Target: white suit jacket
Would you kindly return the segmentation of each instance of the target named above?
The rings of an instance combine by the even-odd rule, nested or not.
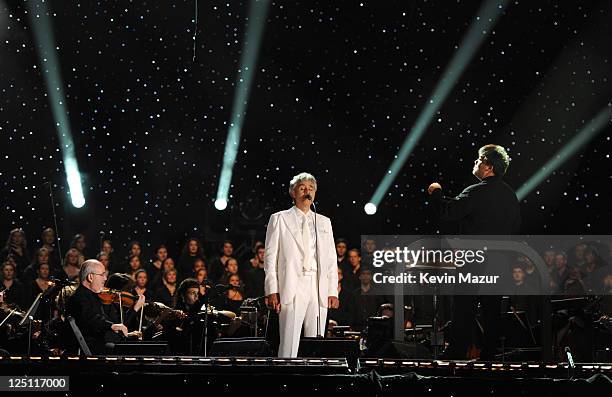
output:
[[[303,276],[303,260],[304,252],[300,227],[295,210],[289,209],[272,214],[268,223],[265,244],[265,257],[264,261],[265,277],[265,294],[280,293],[281,304],[288,304],[292,302],[295,296],[299,278]],[[338,281],[337,268],[337,259],[331,222],[329,218],[317,213],[316,218],[317,231],[319,278],[319,299],[321,307],[327,307],[329,296],[338,297],[337,286]]]

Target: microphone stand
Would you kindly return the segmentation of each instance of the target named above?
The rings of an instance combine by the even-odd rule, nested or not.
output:
[[[61,244],[60,240],[61,240],[57,222],[57,218],[56,214],[53,194],[52,185],[50,181],[44,183],[48,183],[49,187],[50,198],[52,207],[52,213],[54,222],[56,238],[57,242],[57,246],[60,262],[60,267],[63,260],[63,258],[61,248]]]
[[[200,337],[200,341],[199,352],[203,351],[202,350],[202,345],[203,343],[204,357],[208,357],[208,333],[209,311],[212,311],[210,305],[211,295],[209,294],[214,293],[215,297],[218,293],[217,288],[220,285],[215,285],[210,290],[205,298],[204,306],[205,310],[204,311],[204,326]]]
[[[18,325],[22,327],[27,320],[28,322],[28,340],[27,355],[30,356],[31,354],[32,327],[35,315],[38,309],[39,305],[44,293],[39,293],[30,307]]]
[[[105,236],[105,232],[104,231],[100,231],[100,247],[98,252],[102,252],[103,250],[103,244]]]
[[[204,347],[204,357],[208,357],[208,320],[210,307],[209,300],[211,299],[206,299],[205,306],[204,326],[203,331],[204,335],[203,339]],[[200,348],[200,352],[202,349],[202,339],[201,337]]]
[[[317,324],[317,338],[323,338],[323,335],[321,333],[321,305],[319,301],[320,299],[320,274],[321,270],[318,250],[318,241],[317,218],[317,212],[314,200],[312,203],[314,215],[315,240],[315,261],[317,268],[316,280],[317,292],[317,305],[318,309]]]

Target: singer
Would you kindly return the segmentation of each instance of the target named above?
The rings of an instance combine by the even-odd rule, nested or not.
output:
[[[295,205],[291,208],[271,215],[267,227],[264,263],[266,304],[279,314],[280,345],[278,357],[297,357],[302,326],[304,327],[304,337],[324,336],[327,312],[327,308],[339,308],[337,288],[337,259],[331,222],[329,218],[309,210],[314,201],[317,185],[315,177],[307,173],[299,173],[290,182],[289,193]]]

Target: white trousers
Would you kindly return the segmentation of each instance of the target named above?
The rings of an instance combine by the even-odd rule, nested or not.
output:
[[[278,357],[292,358],[297,357],[299,346],[302,324],[304,327],[304,337],[317,337],[317,319],[320,310],[320,315],[319,322],[321,335],[325,334],[325,326],[327,314],[327,308],[319,307],[319,301],[317,293],[316,280],[316,273],[312,275],[305,275],[299,279],[296,295],[292,303],[281,305],[281,310],[279,316],[280,343],[279,348]]]

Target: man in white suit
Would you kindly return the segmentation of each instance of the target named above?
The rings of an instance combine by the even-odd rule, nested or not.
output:
[[[295,205],[291,208],[271,215],[267,228],[264,259],[266,304],[279,314],[280,336],[279,357],[297,357],[302,326],[304,326],[304,337],[312,337],[324,335],[328,308],[338,308],[337,277],[337,259],[331,222],[329,218],[309,211],[315,196],[317,186],[315,177],[307,173],[300,173],[291,179],[289,191]]]

